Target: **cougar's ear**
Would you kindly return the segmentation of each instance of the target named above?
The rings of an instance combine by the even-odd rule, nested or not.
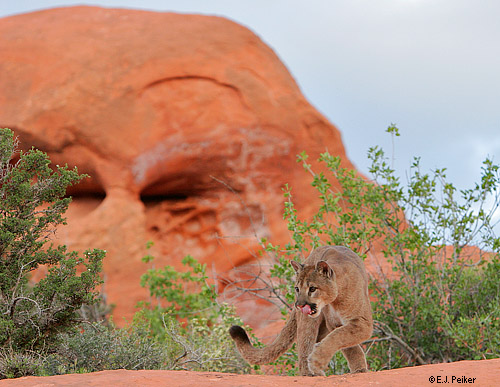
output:
[[[316,270],[317,271],[328,278],[332,278],[334,275],[333,269],[332,269],[326,261],[322,260],[318,262],[317,261],[316,268],[315,266]]]
[[[292,260],[291,262],[290,262],[292,266],[297,273],[301,270],[303,269],[303,265],[297,262]]]

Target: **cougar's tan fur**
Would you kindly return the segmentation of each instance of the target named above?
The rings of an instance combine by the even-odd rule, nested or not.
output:
[[[291,263],[297,273],[295,290],[296,294],[295,308],[291,312],[286,324],[273,343],[263,348],[256,348],[252,346],[244,329],[238,326],[231,327],[230,333],[240,353],[250,364],[265,364],[273,361],[290,348],[293,342],[297,342],[300,375],[322,375],[329,362],[337,351],[341,350],[346,358],[351,372],[367,372],[367,365],[365,355],[360,343],[371,337],[373,321],[368,291],[368,279],[362,259],[348,248],[337,246],[324,246],[313,250],[303,265],[293,261]]]

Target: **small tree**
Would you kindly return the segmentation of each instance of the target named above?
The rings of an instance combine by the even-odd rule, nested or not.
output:
[[[77,318],[76,311],[84,304],[91,304],[96,301],[95,287],[101,283],[99,275],[105,251],[100,250],[86,251],[83,259],[75,252],[68,252],[65,246],[54,246],[49,242],[56,225],[65,223],[63,215],[72,199],[64,197],[67,187],[80,181],[85,176],[78,174],[77,169],[57,166],[54,172],[50,167],[50,160],[44,152],[34,149],[19,153],[17,162],[17,140],[10,129],[0,129],[0,346],[4,351],[17,352],[50,350],[50,345],[56,341],[58,334],[75,326]],[[42,265],[48,265],[48,272],[38,283],[30,283],[30,274]]]

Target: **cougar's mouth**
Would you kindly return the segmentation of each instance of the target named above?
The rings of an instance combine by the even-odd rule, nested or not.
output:
[[[313,316],[317,314],[317,305],[315,304],[306,304],[302,306],[297,305],[297,307],[302,313],[306,315]]]

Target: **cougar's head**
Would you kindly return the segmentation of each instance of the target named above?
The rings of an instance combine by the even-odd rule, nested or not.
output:
[[[334,301],[337,297],[338,291],[336,282],[335,273],[326,261],[320,261],[314,265],[303,265],[294,261],[290,261],[297,274],[295,286],[295,294],[296,298],[295,307],[300,310],[303,314],[307,315],[312,318],[317,318],[320,314],[323,307]]]

